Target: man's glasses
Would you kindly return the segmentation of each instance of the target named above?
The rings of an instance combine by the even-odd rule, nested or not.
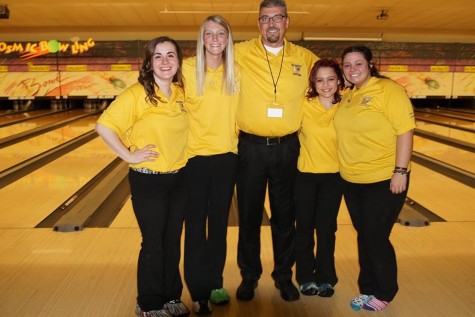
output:
[[[258,19],[260,22],[261,23],[266,24],[270,22],[270,20],[274,21],[276,23],[282,22],[283,20],[286,16],[279,14],[272,17],[267,16],[263,16]]]

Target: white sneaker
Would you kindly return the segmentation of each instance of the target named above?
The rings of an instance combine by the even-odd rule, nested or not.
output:
[[[166,309],[172,316],[177,317],[183,317],[187,316],[191,313],[190,312],[186,306],[178,299],[176,299],[164,304],[164,309]]]
[[[148,311],[143,311],[137,303],[135,309],[135,313],[137,316],[144,317],[174,317],[167,311],[169,310],[164,309]]]

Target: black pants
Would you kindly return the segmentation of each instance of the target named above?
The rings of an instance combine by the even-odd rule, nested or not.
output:
[[[397,264],[395,252],[390,240],[390,234],[404,203],[408,190],[400,194],[393,194],[389,189],[390,179],[381,182],[366,184],[357,184],[344,181],[344,196],[354,227],[359,235],[357,239],[360,270],[358,281],[360,293],[370,295],[375,295],[379,300],[390,301],[395,297],[398,290],[397,275]],[[409,187],[409,178],[407,185]]]
[[[137,273],[137,281],[138,293],[137,300],[142,310],[147,311],[161,309],[164,303],[174,299],[180,299],[183,287],[179,270],[181,237],[185,210],[188,198],[184,172],[181,171],[175,174],[165,174],[161,175],[143,174],[130,169],[129,178],[132,196],[132,204],[142,236],[141,249],[139,255]]]
[[[262,264],[260,258],[260,235],[266,189],[268,183],[271,214],[270,222],[272,234],[274,261],[274,269],[271,276],[276,280],[288,279],[292,277],[292,267],[294,263],[295,221],[293,198],[297,161],[300,145],[296,134],[291,137],[285,139],[285,142],[271,145],[240,136],[238,147],[239,166],[238,170],[237,189],[239,217],[238,263],[243,279],[249,279],[258,280],[262,273]]]
[[[296,240],[295,244],[296,264],[296,276],[297,282],[301,285],[308,282],[325,283],[334,285],[338,282],[335,266],[334,257],[337,226],[337,218],[342,198],[342,180],[339,173],[304,173],[298,172],[297,175],[295,191],[296,225]],[[316,253],[314,253],[315,241],[315,232],[316,230],[317,244]]]
[[[232,153],[210,156],[197,156],[190,159],[187,165],[188,182],[190,191],[190,199],[185,218],[185,237],[184,270],[185,279],[193,301],[209,299],[211,291],[223,287],[223,272],[225,265],[227,244],[226,242],[229,211],[235,184],[237,168],[237,155]]]

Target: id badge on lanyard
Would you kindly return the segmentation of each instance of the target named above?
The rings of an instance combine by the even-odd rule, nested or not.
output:
[[[270,118],[283,118],[284,114],[284,105],[281,104],[275,101],[269,101],[267,104],[267,117]]]

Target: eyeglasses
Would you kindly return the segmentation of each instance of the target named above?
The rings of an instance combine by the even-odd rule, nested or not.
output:
[[[260,22],[261,23],[266,24],[270,22],[270,20],[274,21],[276,23],[282,22],[285,17],[286,19],[286,16],[279,14],[272,17],[267,16],[263,16],[258,19]]]

